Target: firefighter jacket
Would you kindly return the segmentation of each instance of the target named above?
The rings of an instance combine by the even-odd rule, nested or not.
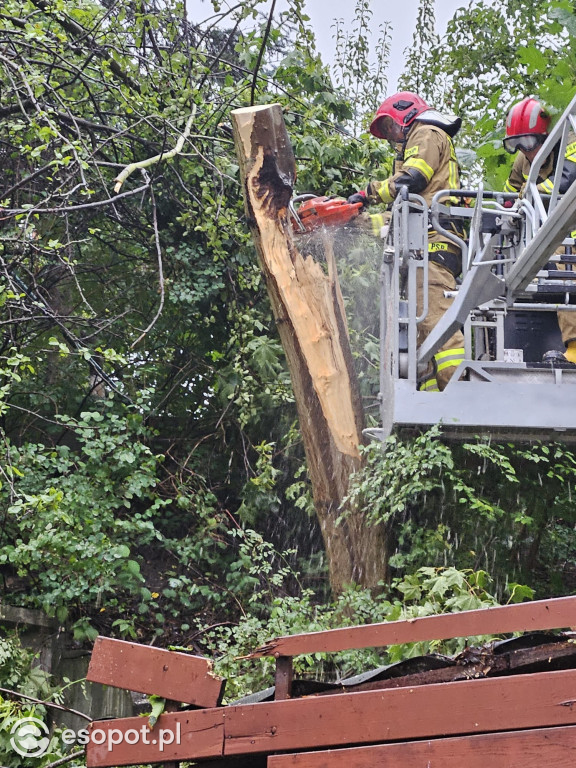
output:
[[[570,132],[568,136],[559,188],[560,194],[564,194],[576,179],[576,134]],[[522,190],[528,178],[531,166],[530,162],[520,151],[514,162],[508,179],[505,184],[505,191],[510,192]],[[554,186],[554,176],[558,161],[558,146],[556,146],[552,153],[542,165],[537,181],[537,187],[541,194],[551,194]],[[557,316],[562,338],[565,345],[576,340],[576,312],[559,309]],[[560,246],[555,253],[560,254],[564,252],[564,247]],[[576,238],[576,229],[570,233],[572,238]]]
[[[560,194],[564,194],[576,179],[576,136],[573,132],[568,137],[559,189]],[[519,192],[524,186],[530,173],[531,162],[519,151],[504,187],[505,192]],[[537,188],[541,194],[551,194],[553,190],[553,178],[558,161],[558,145],[542,165],[537,181]]]
[[[389,203],[393,201],[402,185],[406,185],[410,193],[420,194],[429,205],[435,194],[441,189],[458,189],[460,185],[459,178],[459,167],[451,137],[440,126],[415,121],[407,135],[401,156],[396,162],[393,175],[384,181],[374,181],[368,185],[367,196],[370,203]]]
[[[409,193],[421,195],[429,205],[439,190],[460,189],[459,167],[452,139],[448,132],[437,124],[428,123],[424,119],[415,121],[408,133],[404,145],[397,146],[398,153],[395,162],[393,175],[384,181],[373,181],[367,186],[366,195],[370,203],[391,203],[403,185],[407,186]],[[458,275],[461,268],[461,254],[458,246],[429,227],[428,234],[428,242],[429,258],[445,267],[454,275]],[[379,234],[383,222],[381,213],[370,216],[373,235]],[[447,129],[456,131],[460,124],[459,119],[452,123],[446,121]],[[431,119],[444,118],[434,111]],[[464,237],[463,233],[453,230],[460,237]]]

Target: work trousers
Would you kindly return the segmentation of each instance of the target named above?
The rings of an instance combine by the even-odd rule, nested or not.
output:
[[[452,303],[453,299],[445,295],[445,291],[454,291],[456,287],[455,277],[450,270],[434,261],[429,260],[428,267],[428,313],[418,327],[417,344],[420,346]],[[434,356],[434,362],[431,366],[424,384],[421,388],[430,390],[434,388],[432,383],[434,376],[437,383],[437,388],[441,391],[446,387],[457,367],[464,358],[464,337],[461,330],[457,330]],[[417,310],[420,315],[423,309],[423,270],[418,270],[417,277]]]
[[[558,310],[557,315],[558,324],[560,329],[564,345],[567,346],[570,341],[576,341],[576,311]],[[563,245],[554,252],[562,257],[567,251]],[[558,264],[558,268],[562,269],[566,268],[564,264]],[[576,281],[576,266],[575,264],[574,277]],[[576,236],[576,232],[571,232],[572,237]]]

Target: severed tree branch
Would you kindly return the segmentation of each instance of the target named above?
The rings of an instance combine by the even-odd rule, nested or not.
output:
[[[144,160],[132,163],[125,167],[115,180],[114,192],[118,193],[123,183],[135,170],[147,168],[163,160],[168,160],[181,153],[183,147],[185,142],[189,137],[196,114],[196,104],[194,104],[192,111],[188,119],[184,129],[173,149],[167,152],[163,152],[159,154]]]
[[[150,187],[147,183],[137,188],[118,194],[113,197],[100,201],[63,207],[43,208],[36,207],[30,208],[6,209],[0,209],[6,216],[0,217],[0,221],[10,218],[11,216],[23,214],[40,214],[57,213],[62,214],[84,209],[98,208],[109,205],[122,198],[137,194],[146,190]]]

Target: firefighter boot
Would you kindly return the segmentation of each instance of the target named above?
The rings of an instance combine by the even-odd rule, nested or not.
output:
[[[559,350],[550,350],[545,353],[542,358],[542,362],[549,363],[554,367],[555,364],[564,367],[576,366],[576,342],[569,342],[567,346],[566,352],[562,352]]]

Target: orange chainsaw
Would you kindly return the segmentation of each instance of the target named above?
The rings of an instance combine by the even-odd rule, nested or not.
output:
[[[346,224],[356,217],[359,213],[364,203],[348,203],[345,198],[334,196],[318,196],[308,193],[294,197],[289,206],[293,228],[296,233],[310,232],[322,226],[341,226]]]

